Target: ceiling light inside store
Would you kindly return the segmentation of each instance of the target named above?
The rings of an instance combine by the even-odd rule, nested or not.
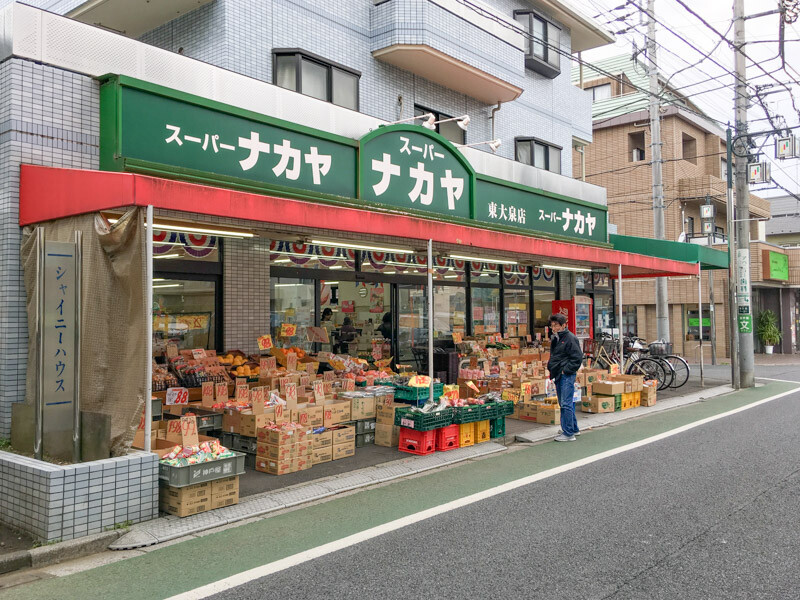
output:
[[[517,265],[518,261],[493,258],[466,256],[462,255],[456,255],[450,254],[448,258],[471,261],[475,262],[497,264],[502,264]]]
[[[404,254],[410,254],[414,252],[411,250],[402,248],[378,246],[359,244],[347,242],[338,242],[327,240],[320,240],[312,239],[311,243],[315,244],[361,250],[370,250],[384,252],[390,252]]]
[[[335,285],[337,285],[341,282],[337,281],[323,281],[323,283],[330,286]]]
[[[396,271],[386,271],[385,274],[396,274]]]
[[[156,285],[152,286],[154,290],[155,289],[168,288],[179,287],[183,284],[176,283],[174,284]]]
[[[586,272],[593,270],[589,268],[569,267],[565,266],[552,265],[542,264],[541,268],[557,270],[567,271],[582,272]]]
[[[295,287],[304,285],[306,284],[294,283],[283,283],[281,284],[274,284],[274,287]]]
[[[228,229],[211,225],[176,222],[154,219],[153,226],[154,230],[165,231],[172,231],[212,235],[222,237],[237,238],[239,239],[256,237],[253,232],[242,229]],[[107,216],[106,218],[109,223],[114,224],[118,222],[119,216]]]
[[[333,270],[337,269],[341,269],[344,267],[340,265],[337,265],[329,267],[329,269]]]
[[[174,254],[170,254],[155,256],[152,257],[155,259],[168,259],[177,258],[181,256],[180,254],[176,253]]]
[[[444,275],[443,278],[457,278],[460,276],[456,275]]]
[[[286,263],[291,262],[291,259],[287,258],[283,258],[281,259],[277,259],[271,262],[276,263]]]
[[[151,280],[154,282],[165,281],[165,279],[163,278],[155,278]]]

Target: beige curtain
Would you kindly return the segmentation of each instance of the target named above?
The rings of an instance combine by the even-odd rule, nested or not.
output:
[[[81,410],[111,415],[111,456],[124,455],[130,446],[143,410],[146,392],[146,320],[149,314],[149,299],[145,298],[145,243],[144,208],[131,208],[110,228],[100,215],[83,215],[40,224],[47,240],[73,242],[75,230],[83,231],[83,262],[81,340]],[[24,270],[29,329],[27,386],[26,403],[35,403],[37,342],[33,334],[36,330],[36,245],[33,225],[23,228],[21,258]]]

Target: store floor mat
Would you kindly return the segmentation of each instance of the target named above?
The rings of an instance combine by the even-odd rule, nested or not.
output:
[[[639,407],[628,410],[608,413],[594,414],[577,412],[578,427],[583,432],[592,429],[674,408],[694,403],[734,391],[730,385],[722,385],[703,389],[686,395],[660,399],[654,407]],[[550,440],[555,436],[560,426],[530,424],[524,421],[517,421],[511,420],[507,422],[516,424],[514,434],[517,441],[531,443]],[[521,432],[516,429],[519,423],[524,423],[527,427]]]
[[[149,546],[273,512],[282,509],[334,495],[346,491],[368,486],[506,450],[505,446],[491,441],[464,448],[422,456],[412,456],[366,468],[242,498],[239,504],[183,518],[167,516],[135,525],[129,533],[116,540],[109,548],[113,550],[123,550]]]

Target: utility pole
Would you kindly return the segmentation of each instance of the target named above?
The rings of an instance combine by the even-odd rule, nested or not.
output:
[[[749,186],[747,180],[747,158],[737,157],[735,161],[735,197],[736,269],[738,336],[739,343],[738,354],[741,388],[754,387],[754,365],[753,320],[751,308],[750,259],[750,233]],[[737,136],[748,133],[747,112],[749,99],[746,84],[746,59],[743,51],[745,40],[744,0],[734,0],[734,47],[736,80],[735,85],[735,122]]]
[[[652,184],[654,222],[654,239],[665,239],[664,199],[663,194],[662,167],[662,144],[661,140],[658,71],[656,59],[655,26],[654,0],[648,0],[647,6],[648,26],[647,49],[650,100],[649,105],[651,141]],[[658,277],[655,282],[656,292],[656,309],[657,337],[666,341],[670,341],[670,337],[668,297],[668,281],[666,277]]]

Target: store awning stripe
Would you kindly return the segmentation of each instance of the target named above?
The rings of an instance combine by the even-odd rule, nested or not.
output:
[[[180,211],[195,215],[205,215],[243,219],[274,225],[324,229],[354,234],[364,233],[417,240],[432,239],[436,242],[460,246],[465,250],[486,249],[503,253],[526,254],[564,263],[590,264],[608,268],[615,274],[617,265],[623,265],[623,276],[646,276],[651,274],[692,275],[697,274],[697,265],[661,257],[569,243],[423,219],[419,217],[307,202],[127,173],[81,170],[22,165],[20,188],[20,226],[71,216],[133,205]]]
[[[651,256],[659,258],[669,258],[689,263],[700,264],[702,269],[727,269],[729,262],[727,253],[719,250],[696,244],[664,240],[659,240],[612,234],[608,237],[615,250]]]

